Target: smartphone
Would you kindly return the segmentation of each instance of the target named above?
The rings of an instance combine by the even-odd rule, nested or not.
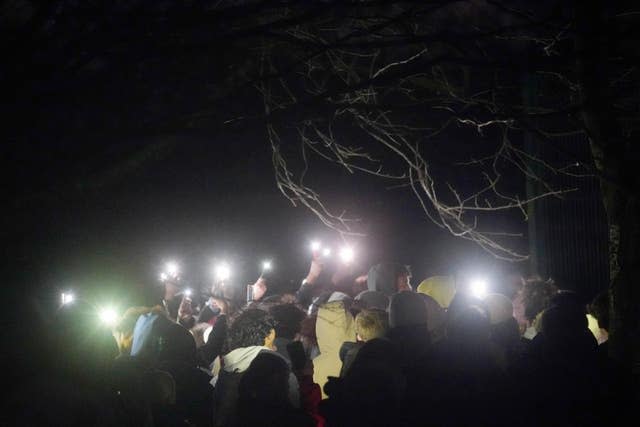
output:
[[[248,286],[247,284],[246,298],[246,302],[249,303],[253,301],[253,285],[249,284]]]
[[[289,355],[292,365],[292,370],[299,370],[303,369],[307,361],[307,357],[305,352],[304,347],[301,341],[293,341],[287,344],[287,351]]]

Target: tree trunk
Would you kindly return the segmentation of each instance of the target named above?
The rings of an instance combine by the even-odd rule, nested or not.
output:
[[[609,83],[613,74],[609,60],[609,48],[616,40],[608,40],[605,3],[600,1],[574,3],[577,24],[576,51],[578,59],[578,75],[583,106],[582,120],[589,139],[595,165],[601,177],[601,189],[609,226],[610,298],[609,350],[612,357],[637,378],[640,373],[640,293],[635,281],[640,279],[640,205],[638,197],[638,178],[639,156],[633,148],[631,138],[624,133],[624,125],[615,112],[615,104]]]

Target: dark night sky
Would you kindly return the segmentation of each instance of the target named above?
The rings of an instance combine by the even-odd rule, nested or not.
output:
[[[202,283],[214,257],[225,258],[243,272],[236,279],[241,285],[255,278],[260,258],[271,257],[288,278],[300,280],[307,269],[309,239],[318,237],[337,243],[338,235],[325,227],[308,210],[292,207],[276,188],[264,126],[250,122],[189,132],[167,124],[188,109],[208,105],[202,87],[227,84],[219,61],[235,65],[234,57],[214,56],[214,68],[206,57],[183,63],[183,57],[158,62],[148,50],[154,39],[122,45],[118,37],[135,39],[139,28],[114,25],[125,15],[83,20],[72,13],[59,15],[54,25],[33,37],[26,23],[7,39],[16,57],[1,79],[8,102],[2,107],[7,123],[2,150],[5,198],[2,230],[7,262],[7,281],[20,295],[29,294],[36,306],[58,300],[58,290],[70,287],[90,290],[113,298],[145,303],[141,289],[155,287],[160,264],[167,259],[177,259],[185,266],[187,278]],[[428,275],[453,272],[469,265],[493,262],[477,246],[453,238],[424,219],[415,200],[407,189],[387,191],[383,182],[347,175],[336,167],[317,163],[310,173],[318,191],[339,207],[361,218],[368,237],[354,241],[363,272],[374,262],[388,258],[413,265],[415,284]],[[217,110],[254,111],[256,102],[241,93],[231,104],[210,105]],[[125,56],[102,56],[102,48],[112,45],[130,49]],[[106,25],[110,32],[99,33],[100,25]],[[137,25],[165,25],[141,21]],[[76,70],[74,64],[87,62]]]
[[[201,284],[209,272],[214,258],[226,259],[238,270],[237,285],[249,282],[258,274],[258,262],[269,256],[288,278],[301,279],[307,267],[309,239],[318,237],[326,241],[339,242],[339,236],[327,228],[306,208],[293,208],[276,188],[271,165],[269,147],[259,131],[251,130],[208,135],[179,135],[171,138],[175,143],[167,152],[94,187],[80,190],[68,182],[85,182],[71,171],[87,161],[101,163],[102,156],[58,158],[54,153],[64,141],[39,146],[40,157],[49,158],[45,170],[27,166],[33,175],[23,185],[34,189],[20,195],[29,207],[14,217],[16,227],[6,229],[20,257],[16,280],[17,287],[26,290],[38,289],[38,300],[47,302],[58,297],[58,289],[66,287],[89,290],[110,299],[122,300],[124,295],[138,302],[144,302],[140,287],[153,288],[162,261],[175,258],[184,265],[186,278]],[[427,275],[452,271],[485,256],[478,248],[453,238],[423,219],[413,197],[404,190],[386,191],[383,184],[346,176],[336,168],[319,165],[316,170],[323,194],[342,200],[353,213],[363,219],[369,237],[354,240],[363,270],[376,260],[391,259],[412,264],[416,283]],[[96,151],[116,149],[121,141],[95,146]],[[119,169],[105,158],[103,169]],[[78,146],[72,145],[66,148],[73,151]],[[59,175],[66,177],[59,183]]]

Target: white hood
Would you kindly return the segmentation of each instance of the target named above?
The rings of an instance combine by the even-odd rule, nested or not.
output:
[[[222,369],[226,372],[243,372],[248,369],[251,363],[260,352],[266,350],[270,350],[269,348],[262,346],[251,346],[249,347],[244,347],[236,349],[230,352],[222,358]]]

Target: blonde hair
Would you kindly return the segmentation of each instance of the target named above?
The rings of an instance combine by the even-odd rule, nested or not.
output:
[[[355,328],[356,332],[363,341],[368,341],[374,338],[384,337],[389,329],[388,319],[388,315],[384,310],[370,309],[364,309],[355,317]]]

